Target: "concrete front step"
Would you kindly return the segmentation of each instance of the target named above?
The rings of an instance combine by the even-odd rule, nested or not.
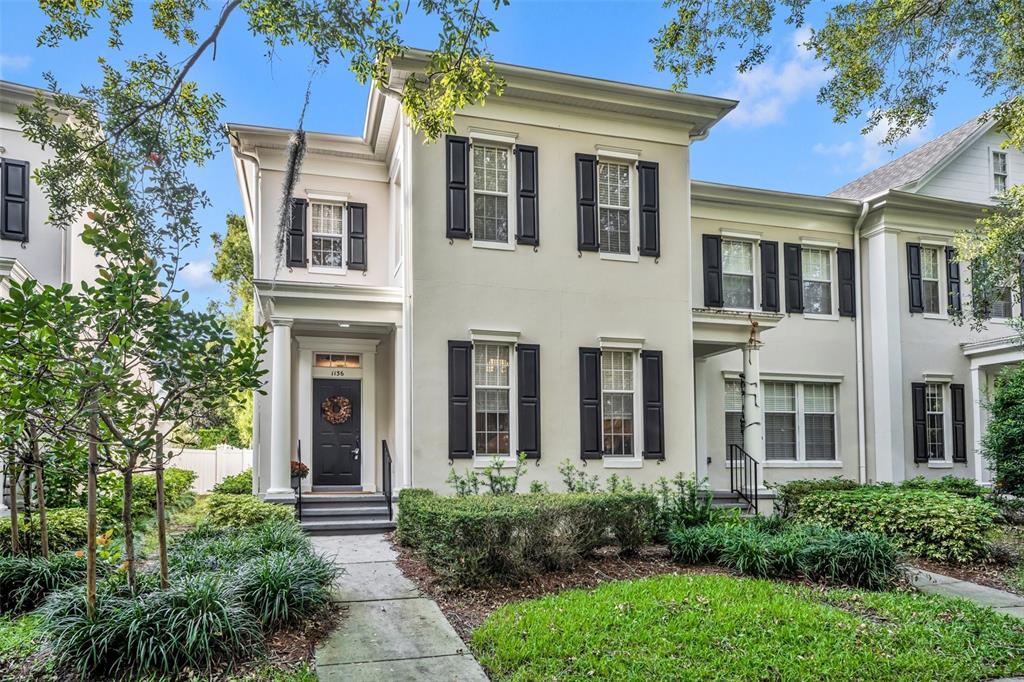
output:
[[[351,519],[318,519],[312,520],[304,518],[300,523],[303,530],[310,534],[334,535],[361,534],[376,532],[386,532],[395,529],[395,522],[386,518],[380,519],[365,519],[361,518]]]
[[[324,505],[310,508],[303,504],[302,513],[302,518],[325,517],[337,517],[350,518],[354,517],[377,518],[382,516],[386,518],[388,514],[388,510],[386,505],[382,504],[377,506],[330,506]]]
[[[327,505],[350,506],[366,506],[386,503],[386,497],[381,493],[304,493],[302,498],[303,508]]]

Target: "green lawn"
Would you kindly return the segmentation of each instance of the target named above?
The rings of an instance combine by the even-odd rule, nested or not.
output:
[[[1024,673],[1024,623],[963,602],[944,600],[913,593],[876,593],[845,590],[819,590],[778,582],[720,576],[682,575],[609,583],[593,590],[576,590],[503,607],[491,615],[473,634],[472,647],[495,680],[880,680],[984,680]]]

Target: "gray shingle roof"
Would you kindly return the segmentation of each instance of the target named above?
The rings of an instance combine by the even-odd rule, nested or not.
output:
[[[991,123],[991,119],[985,120],[982,114],[862,176],[830,193],[827,196],[862,200],[890,189],[901,187],[919,180],[953,153],[957,152],[963,144],[977,132]]]

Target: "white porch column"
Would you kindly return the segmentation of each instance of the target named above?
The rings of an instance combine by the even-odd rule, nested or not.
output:
[[[294,493],[291,487],[290,463],[293,444],[291,430],[291,332],[292,320],[284,318],[272,318],[273,334],[272,365],[270,471],[270,483],[265,499],[272,501],[289,502],[294,499]]]
[[[982,400],[982,383],[987,381],[987,375],[981,367],[973,363],[970,369],[971,391],[971,401],[975,478],[978,484],[985,482],[985,463],[982,453],[982,439],[984,432]]]
[[[708,442],[707,425],[708,421],[707,398],[707,362],[705,358],[695,358],[694,363],[694,374],[695,426],[694,430],[695,438],[695,452],[696,456],[695,467],[698,481],[709,477],[708,454]],[[713,488],[717,483],[711,482]]]
[[[759,365],[759,351],[761,344],[756,324],[752,326],[750,339],[743,349],[743,368],[741,378],[743,389],[743,448],[758,464],[757,488],[763,489],[765,454],[763,414],[763,404]]]
[[[393,459],[392,471],[393,479],[393,489],[397,490],[412,486],[412,469],[407,438],[408,396],[406,376],[406,362],[407,344],[405,325],[396,325],[394,335],[392,366],[394,383],[393,390],[393,400],[395,441],[391,447],[391,452]]]

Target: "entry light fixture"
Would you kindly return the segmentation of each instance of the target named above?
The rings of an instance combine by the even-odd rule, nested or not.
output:
[[[348,328],[352,325],[346,322],[339,322],[338,325],[341,328]]]

